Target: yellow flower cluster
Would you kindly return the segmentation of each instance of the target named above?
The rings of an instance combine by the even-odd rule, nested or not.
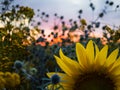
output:
[[[5,72],[6,73],[0,72],[0,89],[5,88],[11,88],[16,86],[20,84],[20,76],[19,75],[15,73]]]

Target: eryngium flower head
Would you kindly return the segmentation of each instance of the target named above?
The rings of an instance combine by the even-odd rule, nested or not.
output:
[[[19,70],[20,69],[23,67],[23,62],[22,62],[18,60],[17,59],[14,63],[14,68]]]

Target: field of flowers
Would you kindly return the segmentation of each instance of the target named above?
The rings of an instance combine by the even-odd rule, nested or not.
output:
[[[107,9],[106,9],[98,14],[98,18],[94,21],[88,23],[86,19],[82,18],[83,9],[78,10],[78,21],[71,19],[65,23],[64,16],[60,16],[55,12],[54,16],[58,22],[58,23],[53,26],[50,34],[46,36],[45,30],[40,28],[41,23],[48,23],[50,16],[44,12],[37,10],[41,14],[36,15],[33,9],[25,6],[13,5],[14,0],[4,0],[0,2],[1,6],[0,21],[4,27],[0,27],[0,90],[120,90],[120,27],[115,26],[115,27],[107,25],[101,25],[101,22],[97,21],[107,14]],[[102,29],[103,33],[101,37],[97,37],[93,34],[96,29]],[[110,7],[114,5],[114,2],[108,0],[104,3]],[[90,6],[93,12],[96,9],[91,1]],[[34,16],[41,19],[39,21],[35,21]],[[119,5],[117,5],[115,10],[119,8]],[[36,35],[40,35],[37,37],[36,39]],[[28,25],[25,24],[28,23]]]

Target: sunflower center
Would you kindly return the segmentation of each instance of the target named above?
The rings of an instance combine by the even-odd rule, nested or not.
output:
[[[86,74],[82,75],[76,80],[73,90],[114,90],[115,86],[113,81],[108,77],[106,76],[108,75],[95,73],[89,73],[91,74]]]

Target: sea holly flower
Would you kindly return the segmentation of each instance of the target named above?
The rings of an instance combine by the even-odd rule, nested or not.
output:
[[[60,57],[56,56],[55,57],[56,61],[59,66],[65,73],[58,73],[59,77],[64,77],[60,79],[62,80],[60,81],[66,81],[64,82],[58,82],[63,86],[64,90],[120,90],[120,57],[118,57],[118,53],[119,51],[120,50],[116,49],[108,55],[108,47],[106,44],[100,51],[98,48],[96,44],[91,40],[90,40],[85,49],[80,43],[76,43],[76,53],[78,61],[72,59],[64,55],[61,49],[60,50]],[[50,77],[55,74],[52,72],[50,72],[46,74]],[[55,90],[54,88],[53,90]],[[59,90],[61,90],[60,88]]]
[[[52,73],[47,73],[47,74],[49,78],[48,80],[48,78],[44,78],[43,80],[47,80],[49,82],[44,85],[45,86],[45,90],[64,90],[63,85],[62,87],[63,83],[64,82],[66,82],[61,79],[65,78],[66,75],[63,74],[62,76],[62,73],[54,72],[50,72]],[[59,76],[59,74],[60,74],[60,75]]]
[[[18,60],[17,59],[14,63],[14,68],[20,70],[23,66],[23,62],[22,62]]]

